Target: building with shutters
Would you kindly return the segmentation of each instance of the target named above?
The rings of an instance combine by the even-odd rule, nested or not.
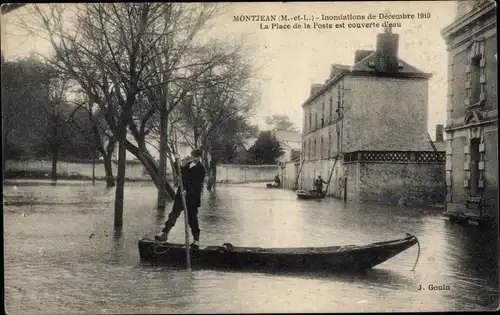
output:
[[[382,33],[377,35],[376,51],[360,50],[355,52],[353,66],[333,64],[329,76],[324,84],[315,84],[311,86],[310,96],[303,104],[302,166],[299,172],[299,188],[307,190],[312,189],[314,180],[320,174],[324,180],[329,182],[327,194],[356,202],[387,202],[444,203],[444,152],[435,152],[428,140],[427,128],[428,114],[428,85],[431,74],[423,72],[398,57],[399,35],[388,28]]]
[[[453,23],[442,30],[442,35],[446,42],[448,53],[448,81],[447,120],[445,131],[447,135],[446,148],[446,212],[451,218],[482,219],[489,221],[498,218],[498,120],[497,75],[496,3],[492,1],[457,1],[457,16]]]

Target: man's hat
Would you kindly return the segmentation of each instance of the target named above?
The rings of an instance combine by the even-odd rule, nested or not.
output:
[[[192,151],[191,154],[192,157],[201,157],[202,155],[202,151],[198,149],[196,149]]]

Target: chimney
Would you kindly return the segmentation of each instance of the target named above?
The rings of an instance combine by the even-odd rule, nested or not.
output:
[[[355,59],[354,64],[356,64],[365,58],[369,55],[375,51],[372,50],[356,50],[355,55]]]
[[[322,84],[313,84],[311,87],[310,96],[312,96],[318,92],[323,86]]]
[[[390,73],[398,71],[398,55],[399,35],[392,33],[391,27],[386,27],[385,32],[377,35],[377,41],[376,48],[378,56],[378,65],[376,65],[376,70],[382,72],[388,72]]]
[[[436,133],[435,142],[444,142],[444,135],[443,131],[444,129],[444,125],[440,124],[436,125]]]

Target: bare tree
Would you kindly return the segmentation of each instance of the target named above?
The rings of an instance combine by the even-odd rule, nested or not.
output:
[[[202,78],[180,107],[180,114],[182,118],[182,124],[176,124],[178,131],[192,148],[202,148],[205,167],[209,170],[207,187],[210,188],[215,178],[217,160],[212,149],[215,139],[214,134],[222,132],[220,126],[226,126],[237,127],[238,125],[231,123],[237,118],[245,118],[257,104],[257,95],[251,84],[252,67],[248,61],[244,60],[243,54],[235,54],[222,65],[204,74]],[[235,129],[228,132],[237,134],[241,131]]]
[[[290,119],[287,115],[275,114],[276,115],[269,116],[265,118],[265,121],[268,126],[272,129],[274,129],[280,131],[289,131],[298,132],[298,128],[296,126]]]
[[[143,164],[162,195],[173,197],[174,192],[172,187],[166,183],[164,173],[146,147],[146,137],[149,133],[150,119],[162,108],[167,109],[161,119],[166,121],[165,115],[172,111],[192,88],[203,73],[223,63],[231,52],[223,54],[200,54],[209,44],[200,45],[194,41],[195,36],[209,18],[214,6],[202,4],[177,4],[170,6],[159,3],[86,3],[75,5],[76,9],[65,14],[63,9],[69,5],[58,5],[34,6],[33,19],[48,37],[56,54],[52,66],[60,72],[78,82],[91,101],[99,106],[114,137],[118,144],[118,167],[115,203],[115,227],[121,227],[123,223],[123,192],[125,176],[125,156],[126,149],[137,157]],[[65,18],[71,19],[72,23],[66,23]]]

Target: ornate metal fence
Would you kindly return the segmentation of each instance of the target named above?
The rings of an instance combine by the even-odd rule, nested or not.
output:
[[[444,164],[446,160],[445,152],[423,151],[357,151],[355,152],[345,153],[343,157],[343,163],[354,163],[358,162],[367,163],[406,163],[429,164]]]

